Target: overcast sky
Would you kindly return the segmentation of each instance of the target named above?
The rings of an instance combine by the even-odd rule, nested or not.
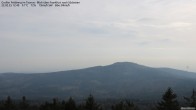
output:
[[[0,7],[0,72],[46,72],[81,68],[99,65],[107,65],[116,62],[121,62],[125,61],[130,62],[134,62],[153,67],[167,67],[196,72],[196,0],[77,0],[81,3],[78,5],[71,5],[70,7],[56,8],[41,8],[37,7],[31,8],[6,8]]]

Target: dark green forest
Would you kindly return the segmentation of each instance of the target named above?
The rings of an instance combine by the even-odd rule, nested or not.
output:
[[[132,101],[125,99],[124,100],[120,99],[117,101],[99,101],[99,102],[90,94],[84,101],[80,102],[75,101],[71,96],[68,100],[61,100],[57,98],[53,98],[52,100],[46,101],[34,101],[28,100],[24,95],[20,100],[12,99],[9,95],[6,99],[2,99],[0,102],[0,110],[180,110],[180,107],[196,107],[196,93],[194,89],[193,88],[192,94],[183,97],[184,101],[179,102],[177,97],[177,93],[176,95],[171,88],[168,88],[162,96],[158,102],[149,104],[144,104],[141,106],[141,103],[137,104]],[[144,106],[148,106],[144,108],[141,107]]]

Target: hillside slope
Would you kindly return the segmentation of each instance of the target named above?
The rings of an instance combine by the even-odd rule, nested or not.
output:
[[[172,69],[166,68],[153,68],[128,62],[119,62],[111,65],[105,66],[99,66],[88,68],[76,70],[64,71],[48,73],[32,74],[21,74],[17,73],[4,74],[0,74],[0,97],[5,97],[9,95],[16,98],[20,97],[24,95],[30,98],[46,98],[61,97],[63,98],[71,96],[74,97],[81,98],[85,97],[91,93],[97,97],[102,98],[122,98],[147,99],[155,99],[159,98],[162,94],[168,87],[172,87],[178,94],[180,96],[190,93],[193,88],[196,88],[196,73],[194,73]]]

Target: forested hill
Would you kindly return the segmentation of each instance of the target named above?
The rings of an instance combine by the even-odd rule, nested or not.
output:
[[[190,94],[193,88],[196,88],[196,73],[194,73],[178,70],[166,68],[154,68],[128,62],[119,62],[111,65],[103,66],[99,66],[82,69],[66,71],[54,72],[48,73],[32,74],[12,73],[0,74],[0,97],[5,97],[10,96],[14,98],[19,98],[23,96],[33,99],[60,97],[64,98],[71,96],[77,98],[82,98],[88,96],[90,93],[99,98],[122,98],[147,99],[160,99],[161,96],[168,87],[170,87],[180,96]]]

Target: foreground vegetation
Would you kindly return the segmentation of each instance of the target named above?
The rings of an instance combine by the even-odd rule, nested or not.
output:
[[[66,101],[63,100],[61,101],[56,98],[55,98],[51,101],[50,102],[46,101],[42,103],[36,104],[31,102],[27,100],[25,96],[22,97],[22,100],[18,101],[14,100],[13,101],[9,95],[6,100],[2,100],[0,103],[0,110],[142,110],[142,108],[140,108],[135,104],[129,100],[123,100],[108,106],[104,103],[100,104],[96,102],[96,101],[92,95],[89,95],[89,96],[84,102],[80,103],[76,103],[76,101],[72,98],[71,97]],[[162,100],[156,104],[155,104],[151,107],[147,108],[150,110],[180,110],[180,105],[177,99],[177,95],[173,92],[171,88],[168,88],[162,97]],[[186,102],[185,104],[182,104],[189,107],[196,107],[196,93],[193,89],[193,91],[190,97],[184,97],[184,98]]]

